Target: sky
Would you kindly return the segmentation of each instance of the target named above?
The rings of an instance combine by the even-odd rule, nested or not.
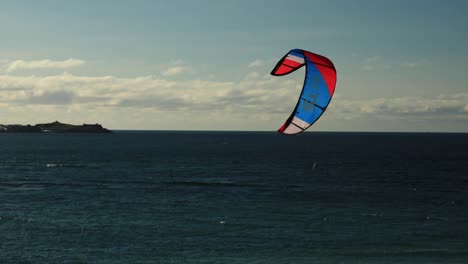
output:
[[[245,0],[227,1],[190,0],[152,1],[25,1],[17,0],[0,2],[0,124],[32,124],[56,121],[75,124],[98,123],[110,129],[155,130],[223,130],[276,131],[288,118],[298,99],[304,76],[303,70],[281,77],[270,76],[270,72],[280,58],[291,49],[300,48],[326,56],[333,61],[337,70],[337,82],[335,94],[326,112],[308,131],[390,131],[413,132],[468,132],[468,15],[468,1],[416,1],[344,1]]]

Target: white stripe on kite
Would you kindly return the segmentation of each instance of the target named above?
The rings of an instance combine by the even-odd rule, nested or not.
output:
[[[305,62],[303,58],[292,55],[289,54],[286,59],[297,62],[303,64]]]

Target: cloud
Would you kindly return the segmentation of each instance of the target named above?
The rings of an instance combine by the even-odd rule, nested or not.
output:
[[[164,65],[161,65],[164,67],[161,73],[162,76],[166,77],[179,75],[193,72],[193,68],[183,60],[181,59],[171,59],[168,64]]]
[[[260,68],[258,67],[267,68],[273,68],[279,60],[281,58],[274,57],[273,58],[265,59],[256,59],[248,64],[247,67],[250,68]]]
[[[5,121],[18,122],[12,118],[16,112],[22,119],[29,116],[42,116],[59,120],[64,115],[74,116],[78,122],[90,119],[101,122],[109,122],[117,127],[124,123],[128,126],[132,124],[140,128],[158,128],[153,124],[158,123],[162,129],[203,128],[244,129],[274,128],[287,118],[297,102],[302,82],[286,78],[277,78],[269,76],[252,78],[243,78],[235,82],[208,80],[172,80],[160,77],[146,76],[131,78],[124,78],[116,76],[82,76],[66,73],[58,75],[35,76],[0,75],[0,103]],[[365,99],[352,100],[335,95],[326,113],[326,121],[319,124],[341,123],[345,120],[367,120],[402,120],[409,123],[414,121],[425,120],[432,124],[432,120],[452,120],[457,123],[464,124],[468,121],[468,93],[455,93],[432,96],[421,96]]]
[[[39,95],[33,95],[28,99],[29,103],[36,104],[53,104],[55,105],[68,104],[72,103],[73,99],[74,99],[75,95],[72,91],[63,91],[58,90],[60,91],[46,91]]]
[[[174,65],[181,65],[186,64],[184,60],[180,59],[171,59],[171,62],[170,60],[169,64]]]
[[[249,69],[250,68],[255,67],[259,67],[264,65],[265,63],[265,61],[258,59],[256,59],[256,60],[248,64]]]
[[[393,68],[394,67],[400,67],[406,69],[414,69],[418,67],[420,67],[429,63],[430,62],[426,59],[420,59],[409,61],[404,61],[399,63],[391,60],[392,59],[385,58],[381,56],[373,56],[363,59],[362,69],[366,71],[383,70],[388,70]]]
[[[6,70],[8,73],[20,70],[43,69],[63,69],[80,66],[86,63],[82,60],[74,59],[71,58],[66,60],[61,61],[47,60],[49,59],[41,60],[26,61],[22,60],[16,60],[8,63]]]
[[[364,60],[364,64],[363,69],[366,71],[371,71],[375,69],[380,66],[380,65],[382,61],[382,57],[380,56],[371,56],[373,57],[369,57]]]
[[[184,73],[190,72],[192,69],[191,67],[187,66],[173,66],[175,67],[170,67],[164,71],[162,73],[163,76],[173,76],[178,75]]]
[[[329,109],[339,117],[350,119],[360,116],[377,116],[383,118],[406,119],[422,118],[437,119],[443,118],[468,120],[468,93],[460,93],[456,94],[446,94],[433,97],[406,97],[384,98],[379,98],[364,100],[344,100],[340,97],[333,101],[333,107]]]
[[[249,73],[245,76],[245,79],[255,79],[259,77],[261,75],[257,72],[254,71]]]
[[[383,58],[381,56],[371,56],[373,57],[369,57],[364,60],[368,63],[370,63],[379,61]]]
[[[291,87],[298,87],[297,92],[301,91],[298,83],[286,79],[281,81],[277,78],[247,79],[237,82],[224,82],[209,80],[199,80],[173,81],[149,76],[133,78],[122,78],[111,76],[92,77],[88,76],[79,76],[66,73],[61,75],[41,76],[0,76],[0,103],[7,103],[11,105],[84,105],[88,107],[127,108],[141,109],[146,108],[161,111],[180,111],[184,110],[209,111],[237,111],[247,113],[253,109],[259,112],[264,111],[268,112],[289,111],[297,99],[297,94],[291,93]],[[290,104],[284,103],[285,99],[290,99]]]
[[[405,68],[414,69],[414,68],[422,66],[428,63],[428,61],[424,59],[419,59],[421,60],[411,61],[406,61],[400,64],[402,65],[399,65],[403,68]]]
[[[48,104],[65,105],[80,104],[101,107],[151,108],[163,111],[168,110],[185,110],[190,109],[223,111],[227,109],[247,112],[251,111],[277,113],[281,112],[288,113],[295,105],[301,84],[293,80],[270,77],[260,78],[245,78],[238,82],[226,82],[210,80],[197,80],[175,81],[147,76],[132,78],[122,78],[114,76],[81,76],[65,73],[60,75],[40,76],[18,76],[0,75],[0,102],[12,104]],[[336,95],[328,111],[333,112],[338,117],[344,117],[351,118],[359,116],[372,115],[399,118],[404,118],[412,116],[435,117],[445,116],[450,117],[467,117],[468,109],[468,93],[457,93],[440,95],[432,97],[410,97],[378,98],[363,100],[348,100]]]

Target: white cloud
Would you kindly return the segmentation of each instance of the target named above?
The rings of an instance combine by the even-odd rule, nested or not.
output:
[[[6,72],[11,72],[19,70],[43,69],[63,69],[80,66],[86,63],[82,60],[74,59],[71,58],[66,60],[61,61],[47,60],[49,59],[39,60],[27,61],[21,60],[17,60],[9,62],[6,68]]]
[[[168,64],[163,65],[163,67],[161,73],[162,76],[166,77],[179,75],[193,72],[194,71],[193,67],[192,67],[183,60],[181,59],[171,59]]]
[[[262,67],[273,68],[279,60],[279,58],[272,58],[268,59],[257,59],[251,62],[246,66],[249,68],[255,68]]]
[[[164,71],[162,73],[163,76],[173,76],[178,75],[184,73],[190,72],[192,69],[191,67],[187,66],[173,66],[175,67],[170,67]]]
[[[185,64],[185,61],[181,59],[172,59],[169,63],[169,64],[174,65],[181,65]]]
[[[260,76],[259,73],[254,71],[255,72],[252,72],[248,73],[245,77],[245,79],[255,79],[259,77]]]
[[[382,70],[388,70],[398,66],[405,69],[413,69],[427,64],[430,62],[426,59],[419,59],[411,61],[404,61],[399,63],[383,57],[381,56],[373,56],[363,59],[363,64],[362,66],[363,70],[367,71]]]
[[[147,76],[132,78],[123,78],[112,76],[100,76],[96,77],[80,76],[65,73],[60,75],[42,76],[20,76],[0,75],[0,103],[17,104],[82,104],[99,107],[117,107],[150,108],[162,110],[173,109],[223,110],[236,108],[248,112],[254,109],[260,112],[286,112],[294,107],[301,84],[294,80],[273,77],[257,78],[257,74],[245,78],[238,82],[226,82],[210,80],[197,80],[175,81]],[[329,111],[339,116],[355,117],[365,115],[375,115],[399,118],[413,116],[438,117],[443,116],[468,118],[468,93],[442,95],[431,97],[409,97],[379,98],[364,100],[348,100],[338,95],[333,99]]]
[[[225,129],[255,129],[279,126],[295,107],[303,81],[269,76],[261,77],[256,74],[242,79],[236,82],[209,80],[190,80],[178,81],[150,76],[123,78],[115,76],[81,76],[65,73],[60,75],[38,76],[24,76],[0,75],[0,105],[2,105],[2,122],[21,122],[27,117],[41,116],[60,120],[65,115],[74,116],[77,122],[88,121],[91,117],[97,122],[109,122],[113,126],[121,128],[135,126],[142,128],[157,128],[156,123],[163,129],[173,129],[188,128],[188,123],[201,126],[191,128],[213,128],[214,124]],[[468,121],[468,93],[458,93],[434,96],[379,98],[360,100],[350,100],[336,94],[324,116],[327,121],[319,123],[335,122],[340,124],[342,120],[373,119],[387,119],[407,121],[437,119],[442,120]],[[12,119],[15,115],[22,118],[19,120]]]
[[[196,111],[233,111],[245,113],[260,112],[272,113],[283,112],[287,114],[293,107],[297,99],[297,94],[291,92],[291,87],[297,87],[298,84],[290,80],[272,77],[261,79],[244,79],[239,82],[225,82],[206,80],[173,81],[153,77],[121,78],[113,76],[91,77],[74,75],[66,73],[61,75],[41,76],[0,76],[0,103],[6,103],[11,106],[16,105],[84,105],[89,108],[123,108],[141,109],[145,108],[160,111],[181,111],[185,110]],[[285,103],[288,99],[290,103]]]
[[[360,116],[377,116],[383,118],[412,119],[417,118],[440,118],[463,119],[468,120],[468,93],[461,93],[457,94],[448,94],[431,97],[407,97],[385,98],[380,98],[364,100],[347,100],[340,97],[335,98],[331,110],[339,118],[351,119]]]
[[[264,65],[265,63],[265,61],[258,59],[256,59],[256,60],[248,64],[249,69],[250,68],[255,67],[259,67]]]

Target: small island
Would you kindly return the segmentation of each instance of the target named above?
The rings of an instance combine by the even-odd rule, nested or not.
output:
[[[56,121],[51,123],[38,124],[34,125],[17,125],[19,124],[4,125],[0,124],[0,133],[111,133],[113,132],[103,127],[99,124],[92,124],[74,125],[62,123]]]

